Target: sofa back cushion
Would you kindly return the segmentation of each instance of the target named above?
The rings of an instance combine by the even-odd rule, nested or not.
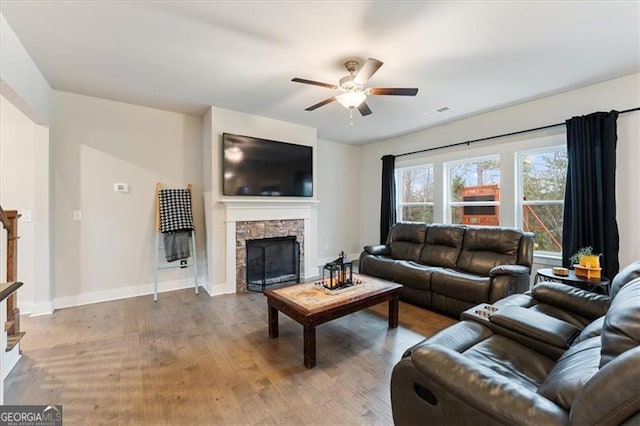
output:
[[[454,268],[458,259],[462,245],[466,227],[459,225],[431,224],[427,227],[426,244],[420,256],[420,261],[427,265]]]
[[[600,339],[596,336],[573,345],[560,357],[558,361],[539,388],[538,393],[569,411],[575,398],[589,380],[598,372],[599,368]]]
[[[392,259],[419,261],[419,257],[424,245],[427,227],[426,223],[396,223],[390,230],[388,238],[388,242],[390,249]]]
[[[604,366],[613,359],[623,353],[640,345],[640,278],[636,278],[621,288],[612,303],[605,317],[604,323],[601,336],[602,342],[602,347],[600,363],[600,367]]]
[[[611,290],[610,295],[611,299],[614,299],[621,288],[636,278],[640,277],[640,260],[629,265],[622,270],[618,272],[614,278],[611,285]]]
[[[481,275],[489,275],[490,270],[497,265],[508,264],[517,264],[519,247],[522,236],[522,231],[518,229],[514,228],[479,226],[468,227],[465,233],[462,248],[456,265],[458,269]]]

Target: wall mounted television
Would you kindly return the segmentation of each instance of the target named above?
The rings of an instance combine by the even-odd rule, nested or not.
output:
[[[313,197],[313,151],[312,147],[246,136],[223,133],[223,196],[271,196]]]

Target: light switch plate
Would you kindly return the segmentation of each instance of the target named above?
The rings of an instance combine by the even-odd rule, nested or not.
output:
[[[33,218],[32,217],[32,211],[30,210],[24,210],[19,212],[21,216],[20,219],[21,221],[26,223],[28,222],[32,222]]]
[[[73,220],[76,221],[81,221],[82,219],[82,211],[80,210],[74,210],[73,213]]]

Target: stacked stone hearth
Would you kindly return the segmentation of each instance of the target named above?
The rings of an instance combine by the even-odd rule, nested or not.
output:
[[[246,279],[246,240],[291,236],[295,236],[300,248],[300,276],[304,277],[304,219],[295,219],[293,220],[244,221],[236,221],[236,292],[247,292]]]

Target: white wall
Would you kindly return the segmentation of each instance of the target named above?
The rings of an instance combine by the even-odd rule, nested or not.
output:
[[[10,100],[33,121],[38,124],[47,124],[49,119],[49,97],[51,93],[51,89],[48,83],[4,17],[0,13],[0,65],[0,77],[2,81],[2,94]]]
[[[322,140],[318,140],[317,152],[318,162],[317,174],[318,178],[317,195],[320,202],[317,207],[318,219],[318,264],[323,264],[336,258],[341,251],[347,253],[353,260],[357,259],[362,248],[359,244],[358,235],[358,230],[361,213],[359,208],[358,197],[360,192],[359,171],[359,157],[361,147]]]
[[[207,250],[210,291],[215,294],[228,291],[225,267],[226,261],[225,238],[226,234],[224,205],[220,201],[222,197],[222,134],[226,132],[236,134],[269,139],[314,147],[314,195],[313,199],[317,199],[318,189],[317,156],[317,137],[315,128],[216,107],[212,107],[209,113],[204,120],[204,125],[207,126],[211,115],[211,138],[203,141],[202,153],[206,156],[210,156],[211,160],[206,159],[202,160],[211,167],[211,174],[205,173],[210,180],[204,185],[211,188],[211,200],[204,206],[207,218]],[[317,247],[313,244],[305,254],[305,263],[317,260]],[[317,218],[314,211],[311,221],[313,242],[317,240]],[[260,197],[242,197],[243,200],[255,199],[265,201]],[[308,273],[310,269],[306,268],[304,272]]]
[[[596,111],[623,110],[640,106],[640,73],[628,76],[467,118],[406,135],[363,146],[361,151],[360,172],[360,212],[371,212],[360,216],[360,245],[377,243],[379,238],[379,219],[381,156],[387,154],[397,154],[531,128],[562,122],[573,116],[589,114]],[[640,258],[640,230],[636,220],[640,199],[636,183],[640,181],[640,169],[637,165],[640,158],[638,145],[640,122],[639,113],[630,113],[618,117],[617,177],[618,223],[620,234],[620,263],[622,267]],[[552,137],[565,131],[561,126],[554,129],[494,140],[472,145],[420,155],[426,162],[432,157],[454,152],[462,158],[477,152],[487,151],[487,147],[494,147],[527,139]]]
[[[5,98],[1,96],[0,101],[0,204],[6,210],[18,210],[39,220],[39,214],[34,214],[35,174],[35,151],[36,147],[35,132],[36,125]],[[35,244],[34,221],[25,221],[23,216],[18,222],[19,248],[17,261],[18,265],[17,278],[25,284],[20,290],[18,302],[20,309],[24,312],[30,312],[33,300],[35,275],[35,262],[34,250]],[[3,274],[0,279],[4,279],[6,271],[4,263],[1,267]],[[2,247],[3,255],[6,255],[6,247]]]
[[[1,150],[9,150],[0,161],[0,174],[4,176],[0,181],[0,194],[12,194],[0,197],[5,209],[29,210],[32,214],[33,222],[20,222],[18,231],[21,239],[18,244],[18,278],[26,284],[18,292],[18,305],[22,313],[42,314],[51,312],[51,261],[49,175],[50,152],[48,123],[49,119],[51,87],[2,15],[0,15],[0,90],[2,94],[2,111],[0,139]]]
[[[201,160],[202,118],[58,91],[53,91],[51,116],[53,209],[55,308],[90,302],[148,293],[152,290],[155,228],[155,189],[157,181],[170,188],[185,188],[190,182],[193,186],[194,216],[197,235],[198,256],[204,262],[204,224],[202,196],[202,164]],[[161,291],[193,285],[191,268],[161,271],[159,278]],[[113,192],[113,183],[129,183],[130,193]],[[72,221],[74,209],[82,211],[82,221]]]

